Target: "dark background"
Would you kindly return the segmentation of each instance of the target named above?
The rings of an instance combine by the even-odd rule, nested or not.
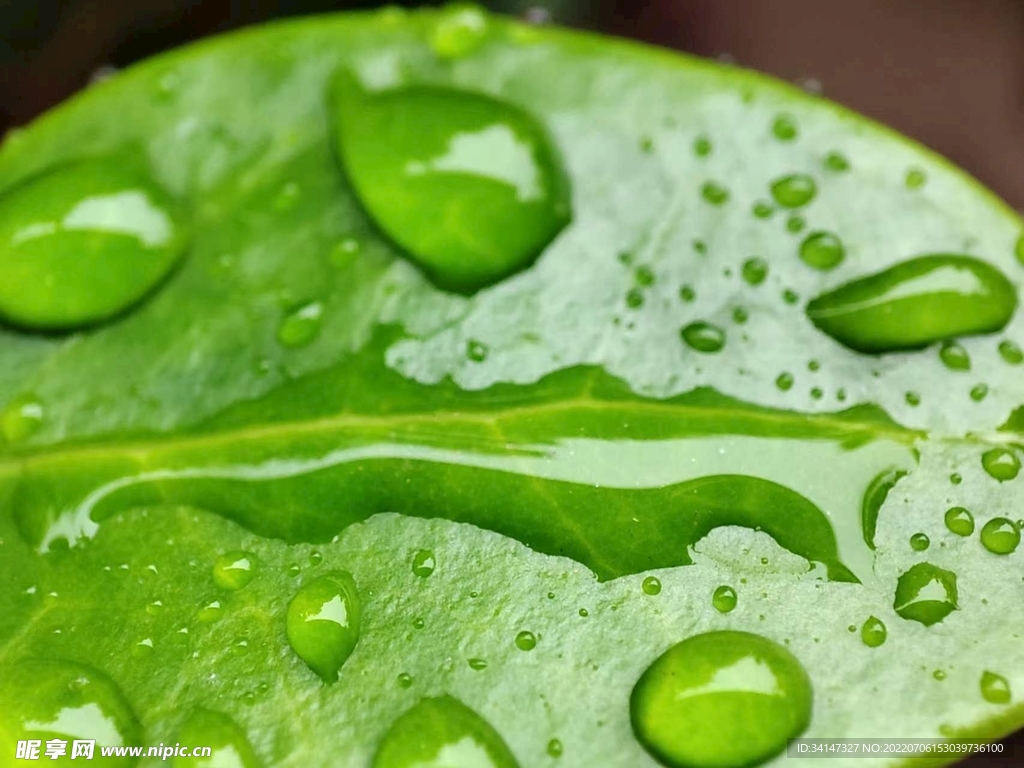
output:
[[[1024,0],[650,0],[547,0],[496,0],[480,3],[495,10],[632,37],[765,71],[798,83],[908,134],[964,167],[1018,209],[1024,209]],[[0,0],[0,131],[24,123],[85,85],[98,69],[123,67],[138,59],[200,37],[276,17],[380,5],[376,2],[353,0]],[[1003,756],[968,760],[966,766],[1024,765],[1024,731],[1005,741]]]

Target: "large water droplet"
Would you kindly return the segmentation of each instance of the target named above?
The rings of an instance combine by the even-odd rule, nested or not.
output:
[[[979,682],[981,694],[985,701],[996,704],[1006,704],[1010,702],[1012,697],[1009,683],[1006,678],[996,673],[985,670],[982,675]]]
[[[200,745],[211,748],[211,755],[202,758],[178,757],[172,759],[171,765],[181,768],[188,766],[207,768],[257,768],[260,763],[243,729],[229,717],[220,713],[200,708],[194,711],[178,730],[174,738],[179,744],[193,746]]]
[[[819,270],[825,271],[837,267],[845,257],[845,249],[840,239],[832,233],[826,232],[814,232],[806,237],[802,242],[799,249],[799,257],[805,264]]]
[[[849,348],[866,353],[874,353],[913,349],[954,336],[992,332],[1000,329],[1008,322],[1017,305],[1016,291],[1007,278],[991,265],[970,257],[953,255],[929,255],[902,262],[881,272],[852,281],[814,299],[807,305],[807,315],[818,328]]]
[[[958,608],[957,576],[953,573],[928,563],[919,563],[899,576],[895,594],[894,609],[904,619],[917,621],[927,626],[940,622],[954,610]]]
[[[431,38],[431,46],[438,57],[444,59],[457,59],[466,56],[479,48],[487,36],[488,20],[485,12],[474,5],[463,3],[458,3],[446,7],[441,10]]]
[[[794,174],[775,180],[770,187],[772,196],[779,205],[786,208],[795,208],[803,206],[810,202],[816,195],[817,187],[813,178],[805,174]]]
[[[470,293],[527,267],[570,220],[569,185],[553,145],[540,124],[519,108],[485,95],[439,87],[412,87],[373,93],[364,91],[349,75],[338,78],[333,89],[335,108],[335,144],[348,176],[365,209],[385,233],[419,263],[442,288]]]
[[[873,648],[881,646],[887,640],[887,629],[885,625],[881,620],[874,616],[870,616],[864,623],[861,628],[860,634],[863,644],[869,647]]]
[[[680,768],[757,765],[780,753],[789,739],[797,737],[809,725],[813,693],[811,684],[803,667],[789,651],[766,638],[744,632],[720,631],[694,636],[670,648],[645,671],[634,688],[630,700],[630,714],[634,732],[644,748],[667,767]]]
[[[45,414],[42,402],[34,395],[29,394],[16,397],[6,405],[0,415],[0,435],[7,443],[14,443],[26,439],[39,430],[43,423]]]
[[[223,589],[236,590],[245,586],[251,581],[255,574],[255,557],[250,553],[242,551],[232,551],[219,556],[214,563],[212,572],[214,582]]]
[[[945,514],[944,519],[947,529],[958,536],[965,537],[969,536],[973,533],[975,526],[974,518],[970,511],[963,507],[959,506],[955,506],[948,509]]]
[[[12,741],[34,739],[45,741],[49,739],[92,739],[96,741],[94,755],[99,758],[100,748],[139,745],[142,737],[141,725],[118,686],[102,673],[86,665],[57,661],[29,661],[5,670],[3,683],[0,687],[0,734],[7,734]],[[136,762],[134,758],[112,758],[104,758],[104,765],[128,766]],[[4,757],[5,761],[13,757],[13,750]],[[0,736],[0,744],[7,740]]]
[[[982,466],[987,474],[998,481],[1003,482],[1015,479],[1019,473],[1021,465],[1019,459],[1013,450],[1005,448],[996,448],[986,451],[982,456]]]
[[[289,643],[299,657],[328,684],[338,681],[338,672],[355,647],[359,638],[361,619],[361,604],[353,577],[345,571],[334,571],[305,584],[295,596],[288,607],[286,629]]]
[[[184,251],[186,230],[177,205],[148,175],[129,162],[111,159],[93,159],[55,168],[18,185],[0,197],[0,316],[15,324],[34,329],[69,330],[109,319],[136,304],[168,275]]]
[[[731,586],[723,585],[715,589],[712,598],[712,603],[714,608],[721,613],[728,613],[735,609],[737,602],[737,593]]]
[[[968,352],[958,343],[954,341],[946,341],[940,346],[939,355],[941,361],[945,367],[951,370],[964,371],[969,370],[971,366],[970,358]]]
[[[982,545],[990,552],[1001,555],[1007,555],[1013,553],[1017,548],[1021,539],[1020,527],[1015,521],[1002,517],[997,517],[988,521],[981,529],[980,538]]]
[[[725,332],[720,328],[704,321],[696,321],[682,328],[680,332],[682,340],[691,348],[701,353],[717,353],[725,346]]]
[[[519,768],[510,749],[493,727],[467,706],[451,696],[423,699],[395,720],[384,737],[373,760],[372,768],[446,768],[457,766],[472,766],[476,768]]]

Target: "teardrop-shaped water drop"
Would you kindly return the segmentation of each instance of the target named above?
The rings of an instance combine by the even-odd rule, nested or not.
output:
[[[687,346],[701,353],[717,353],[725,346],[725,332],[719,327],[704,321],[696,321],[682,328],[680,332],[681,338]]]
[[[796,208],[806,205],[814,199],[818,188],[813,178],[806,174],[793,174],[775,180],[770,187],[772,196],[779,205],[785,208]]]
[[[183,745],[200,745],[211,748],[211,754],[203,758],[177,757],[172,759],[171,765],[181,768],[188,766],[202,766],[210,768],[258,768],[261,764],[257,757],[245,732],[236,722],[226,715],[206,709],[200,708],[194,711],[180,727],[175,735],[175,741]]]
[[[630,715],[633,729],[642,746],[662,764],[675,768],[701,768],[705,766],[748,766],[760,764],[783,751],[789,739],[799,736],[809,724],[813,697],[811,682],[798,660],[785,648],[761,636],[744,632],[718,631],[694,636],[670,648],[647,668],[635,686],[630,699]]]
[[[379,745],[372,764],[372,768],[443,768],[449,766],[473,766],[477,768],[518,768],[518,764],[506,743],[490,724],[460,701],[450,696],[423,699],[395,720]]]
[[[332,90],[334,105],[334,143],[348,177],[361,202],[378,226],[443,288],[469,294],[529,266],[570,220],[569,184],[550,138],[536,120],[519,108],[486,95],[441,87],[416,86],[378,92],[367,92],[347,74],[337,79]]]
[[[212,573],[214,582],[223,589],[234,590],[240,589],[248,584],[255,575],[255,556],[250,553],[238,550],[226,553],[218,557],[214,563]]]
[[[291,601],[287,611],[286,630],[289,643],[299,657],[328,684],[336,682],[341,668],[356,646],[360,634],[361,618],[361,604],[353,577],[345,571],[334,571],[312,581],[302,587]]]
[[[975,528],[975,523],[974,518],[970,511],[961,506],[956,506],[948,509],[944,516],[944,521],[948,530],[957,535],[963,537],[971,536]]]
[[[1008,279],[993,266],[972,257],[953,255],[930,255],[908,260],[875,274],[852,281],[814,299],[807,305],[807,314],[816,327],[846,346],[858,352],[875,353],[913,349],[951,337],[992,332],[1000,329],[1009,321],[1017,305],[1016,291]]]
[[[887,640],[887,629],[885,625],[881,620],[874,616],[870,616],[861,627],[860,636],[864,645],[873,648],[881,646]]]
[[[813,232],[802,241],[799,250],[799,257],[805,264],[819,270],[826,271],[836,267],[845,259],[845,247],[837,236],[829,232]]]
[[[940,346],[939,353],[940,360],[946,368],[956,371],[965,371],[971,369],[971,362],[968,352],[958,343],[954,341],[946,341]]]
[[[1006,555],[1013,553],[1017,548],[1021,539],[1020,527],[1017,522],[1004,517],[996,517],[988,521],[981,529],[980,538],[982,544],[991,554]]]
[[[894,608],[897,614],[905,619],[917,621],[927,626],[940,622],[954,610],[958,608],[957,576],[953,573],[928,563],[919,563],[900,575],[895,593]]]
[[[99,756],[101,747],[140,746],[142,729],[138,719],[117,685],[104,674],[86,665],[60,661],[28,661],[6,669],[0,687],[0,732],[14,741],[30,739],[42,740],[59,739],[67,741],[86,738],[96,740],[94,755]],[[104,758],[104,765],[131,766],[136,760],[130,757],[116,758]],[[5,762],[13,757],[13,750],[4,757]],[[0,736],[0,743],[7,741]]]
[[[489,25],[487,15],[480,7],[467,3],[456,3],[445,7],[439,13],[431,39],[431,46],[438,58],[451,60],[462,58],[477,50],[486,39]]]
[[[1003,482],[1015,479],[1019,473],[1021,466],[1020,460],[1012,449],[1005,448],[994,448],[985,452],[982,456],[982,467],[988,475],[999,482]]]
[[[0,316],[14,324],[34,329],[71,330],[106,320],[127,310],[146,296],[174,267],[185,250],[186,228],[180,208],[141,168],[122,159],[99,158],[56,167],[16,186],[0,196]]]
[[[987,670],[982,673],[979,683],[981,694],[985,701],[996,704],[1006,704],[1010,702],[1012,698],[1010,686],[1006,678],[996,673]]]
[[[722,585],[715,589],[712,596],[712,604],[715,609],[721,613],[728,613],[735,609],[738,599],[735,589],[727,585]]]
[[[44,406],[39,398],[31,394],[27,394],[16,397],[7,404],[0,413],[0,435],[6,443],[15,443],[26,439],[39,430],[43,425],[45,413]]]

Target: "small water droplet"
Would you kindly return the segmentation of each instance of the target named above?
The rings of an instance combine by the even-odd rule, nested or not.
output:
[[[634,269],[634,279],[637,285],[645,287],[653,285],[656,281],[656,275],[650,266],[641,264]]]
[[[15,443],[26,439],[38,431],[44,423],[45,411],[41,400],[33,394],[17,396],[9,402],[0,414],[0,434],[7,443]]]
[[[431,39],[431,46],[435,54],[441,59],[452,60],[462,58],[476,51],[486,39],[488,31],[488,19],[486,13],[476,6],[466,3],[457,3],[445,7],[440,11]]]
[[[950,480],[951,484],[955,485],[959,485],[962,481],[962,476],[958,473],[953,472],[950,476]]]
[[[652,576],[648,576],[643,581],[641,587],[643,592],[648,595],[653,596],[657,595],[661,592],[662,586],[660,580]]]
[[[297,655],[328,684],[337,682],[341,668],[354,649],[359,638],[361,621],[361,604],[354,579],[346,571],[334,571],[305,584],[295,595],[288,607],[286,623],[286,631],[289,643]]]
[[[998,351],[1003,360],[1009,364],[1014,365],[1018,365],[1024,362],[1024,352],[1014,341],[1006,339],[1000,342],[998,346]]]
[[[697,296],[693,287],[689,285],[682,285],[679,290],[679,296],[682,301],[688,303],[694,301]]]
[[[520,631],[515,638],[515,644],[518,649],[524,651],[531,651],[536,647],[537,643],[536,637],[532,632],[526,631]]]
[[[924,186],[927,180],[926,172],[918,168],[912,168],[907,171],[905,178],[905,186],[911,190],[917,190]]]
[[[835,172],[844,172],[850,169],[850,164],[845,155],[837,151],[832,151],[827,154],[823,161],[823,166],[828,170]]]
[[[707,136],[701,135],[694,140],[693,149],[696,156],[701,157],[707,157],[713,150],[713,145],[711,141]]]
[[[990,703],[997,704],[1006,704],[1010,702],[1012,697],[1009,683],[1006,678],[996,673],[984,670],[979,682],[981,694],[984,700]]]
[[[213,566],[213,579],[216,584],[223,589],[234,590],[240,589],[248,584],[255,575],[255,556],[245,551],[232,551],[218,557]]]
[[[920,552],[928,549],[930,545],[930,541],[928,536],[922,532],[914,533],[910,538],[910,545],[913,550]]]
[[[362,250],[362,245],[356,238],[348,237],[343,239],[332,248],[329,258],[334,267],[343,268],[348,266],[352,263]]]
[[[800,298],[797,292],[790,288],[786,288],[783,292],[782,296],[785,303],[792,305],[797,303]]]
[[[969,355],[965,348],[955,341],[950,340],[943,342],[939,349],[939,356],[941,361],[946,368],[957,371],[965,371],[970,369],[971,363]]]
[[[752,213],[755,218],[762,219],[770,218],[774,212],[774,208],[769,203],[762,201],[757,201],[752,208]]]
[[[287,182],[278,193],[272,203],[272,207],[279,212],[283,212],[293,209],[298,202],[301,194],[301,187],[295,182]]]
[[[197,615],[198,620],[203,623],[211,623],[220,619],[224,614],[224,608],[219,600],[215,600],[201,605]]]
[[[749,313],[744,307],[734,307],[732,313],[733,322],[741,325],[746,323],[749,318]]]
[[[794,376],[788,372],[781,372],[775,380],[776,387],[782,391],[787,391],[791,389],[794,383]]]
[[[988,385],[982,382],[972,387],[969,394],[972,401],[979,402],[984,400],[987,395],[989,390]]]
[[[726,585],[722,585],[715,589],[712,596],[712,604],[715,609],[721,613],[728,613],[735,609],[738,599],[736,591],[730,586]]]
[[[808,235],[802,242],[799,249],[799,257],[805,264],[819,270],[826,271],[836,267],[845,259],[845,249],[838,237],[831,233],[818,231]]]
[[[716,206],[720,206],[728,202],[730,195],[728,189],[714,181],[706,181],[701,188],[701,194],[704,200],[710,204]]]
[[[477,340],[469,339],[466,344],[466,356],[470,361],[478,363],[484,362],[487,358],[489,353],[489,347],[485,344]]]
[[[488,665],[486,660],[479,658],[471,658],[467,660],[467,662],[470,668],[475,671],[481,671],[486,669]]]
[[[905,392],[905,400],[908,405],[912,407],[916,407],[920,404],[921,400],[919,393],[911,391]]]
[[[323,559],[323,555],[318,551],[314,551],[310,553],[308,560],[311,566],[316,566],[322,563]]]
[[[400,673],[397,678],[398,685],[403,689],[407,689],[411,687],[414,681],[413,677],[407,673]]]
[[[946,679],[947,675],[945,671],[940,669],[934,670],[932,675],[934,679],[938,681],[942,681]]]
[[[645,671],[633,689],[630,700],[630,716],[634,731],[642,746],[661,763],[672,768],[700,766],[733,766],[761,764],[784,750],[788,740],[803,732],[811,719],[812,686],[802,665],[787,649],[765,638],[744,632],[720,631],[693,636],[670,648]]]
[[[860,634],[862,642],[865,646],[873,648],[881,646],[887,640],[887,629],[885,625],[881,620],[874,616],[870,616],[862,625]]]
[[[947,510],[944,517],[945,524],[948,530],[957,535],[963,537],[969,536],[974,532],[975,526],[974,518],[970,511],[961,506],[954,506]]]
[[[554,738],[548,742],[546,751],[549,756],[553,758],[558,758],[562,756],[563,752],[563,746],[561,740]]]
[[[643,306],[645,300],[643,292],[640,289],[634,288],[628,291],[625,298],[626,305],[631,309],[638,309]]]
[[[988,521],[981,529],[980,538],[982,545],[990,552],[1001,555],[1011,554],[1017,549],[1021,538],[1020,527],[1015,521],[1002,517],[997,517]]]
[[[372,768],[426,768],[430,766],[477,766],[489,768],[518,768],[518,764],[505,742],[489,723],[460,701],[450,696],[424,698],[395,720],[381,742],[372,761]]]
[[[425,620],[419,617],[413,620],[413,627],[418,630],[425,628]]]
[[[851,349],[868,354],[914,349],[949,337],[992,332],[1000,329],[1008,322],[1017,305],[1016,289],[1005,276],[989,264],[967,256],[949,255],[929,255],[904,261],[881,272],[854,280],[814,299],[807,305],[807,315],[819,329]]]
[[[311,301],[296,308],[286,314],[278,327],[277,338],[281,345],[291,348],[296,348],[308,345],[316,339],[321,332],[324,306],[320,301]]]
[[[162,613],[164,609],[164,603],[160,600],[156,600],[146,605],[146,611],[149,615],[154,616],[158,615]]]
[[[682,328],[680,332],[682,339],[687,346],[701,353],[718,353],[725,345],[725,332],[720,328],[704,321],[696,321]]]
[[[744,262],[742,268],[742,277],[749,285],[754,286],[760,285],[767,277],[769,270],[767,262],[763,259],[759,257],[751,257]]]
[[[436,560],[433,551],[423,549],[416,552],[413,557],[412,564],[412,570],[415,575],[421,578],[426,578],[432,575],[436,566]]]
[[[817,192],[817,186],[813,178],[806,174],[792,174],[773,181],[770,186],[771,195],[779,206],[786,208],[797,208],[806,205],[813,200]]]
[[[772,133],[779,141],[791,141],[798,136],[798,127],[794,117],[787,115],[778,115],[775,119],[772,125]]]
[[[1021,467],[1020,460],[1012,449],[1005,448],[994,448],[985,452],[982,456],[982,466],[986,473],[991,477],[1001,482],[1012,480],[1017,477]]]
[[[585,608],[580,608],[578,614],[579,612],[579,616],[585,618],[589,616],[589,611]]]
[[[805,228],[806,222],[804,218],[798,214],[792,214],[787,218],[786,225],[787,231],[794,234],[801,232]]]
[[[957,578],[954,573],[928,563],[919,563],[900,575],[895,593],[894,608],[897,614],[902,618],[919,622],[927,626],[940,622],[954,610],[958,608]]]

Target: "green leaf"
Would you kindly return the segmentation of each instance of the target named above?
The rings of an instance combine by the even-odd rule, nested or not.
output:
[[[359,765],[476,757],[494,764],[630,766],[772,759],[793,732],[811,738],[996,738],[1024,724],[1019,508],[1024,388],[1017,371],[1024,324],[1015,308],[1022,221],[959,170],[876,125],[764,77],[614,40],[500,20],[465,8],[330,16],[252,29],[155,58],[98,85],[4,141],[0,169],[0,233],[20,233],[19,197],[29,179],[88,159],[126,157],[173,209],[185,255],[178,267],[136,305],[67,320],[62,336],[0,329],[0,680],[0,763],[26,738],[97,738],[103,746],[204,743],[235,765]],[[509,117],[555,191],[552,205],[525,218],[495,168],[524,154],[489,143],[485,181],[441,153],[458,135],[488,130],[480,104]],[[900,279],[925,255],[948,254],[996,286],[1000,307],[977,300],[985,286]],[[424,132],[431,177],[395,187],[394,170],[409,171],[425,109],[397,99],[441,93],[436,135]],[[351,76],[386,112],[348,110],[334,89]],[[884,298],[848,294],[870,276],[889,275]],[[841,318],[826,328],[818,310],[840,297]],[[11,250],[0,250],[0,284],[15,269]],[[153,275],[129,270],[124,283],[151,286]],[[355,124],[358,143],[339,147],[344,124]],[[779,713],[785,690],[800,690],[791,713]],[[161,757],[120,757],[121,764],[158,765]],[[686,678],[658,675],[684,657]],[[109,255],[102,232],[89,246]]]

